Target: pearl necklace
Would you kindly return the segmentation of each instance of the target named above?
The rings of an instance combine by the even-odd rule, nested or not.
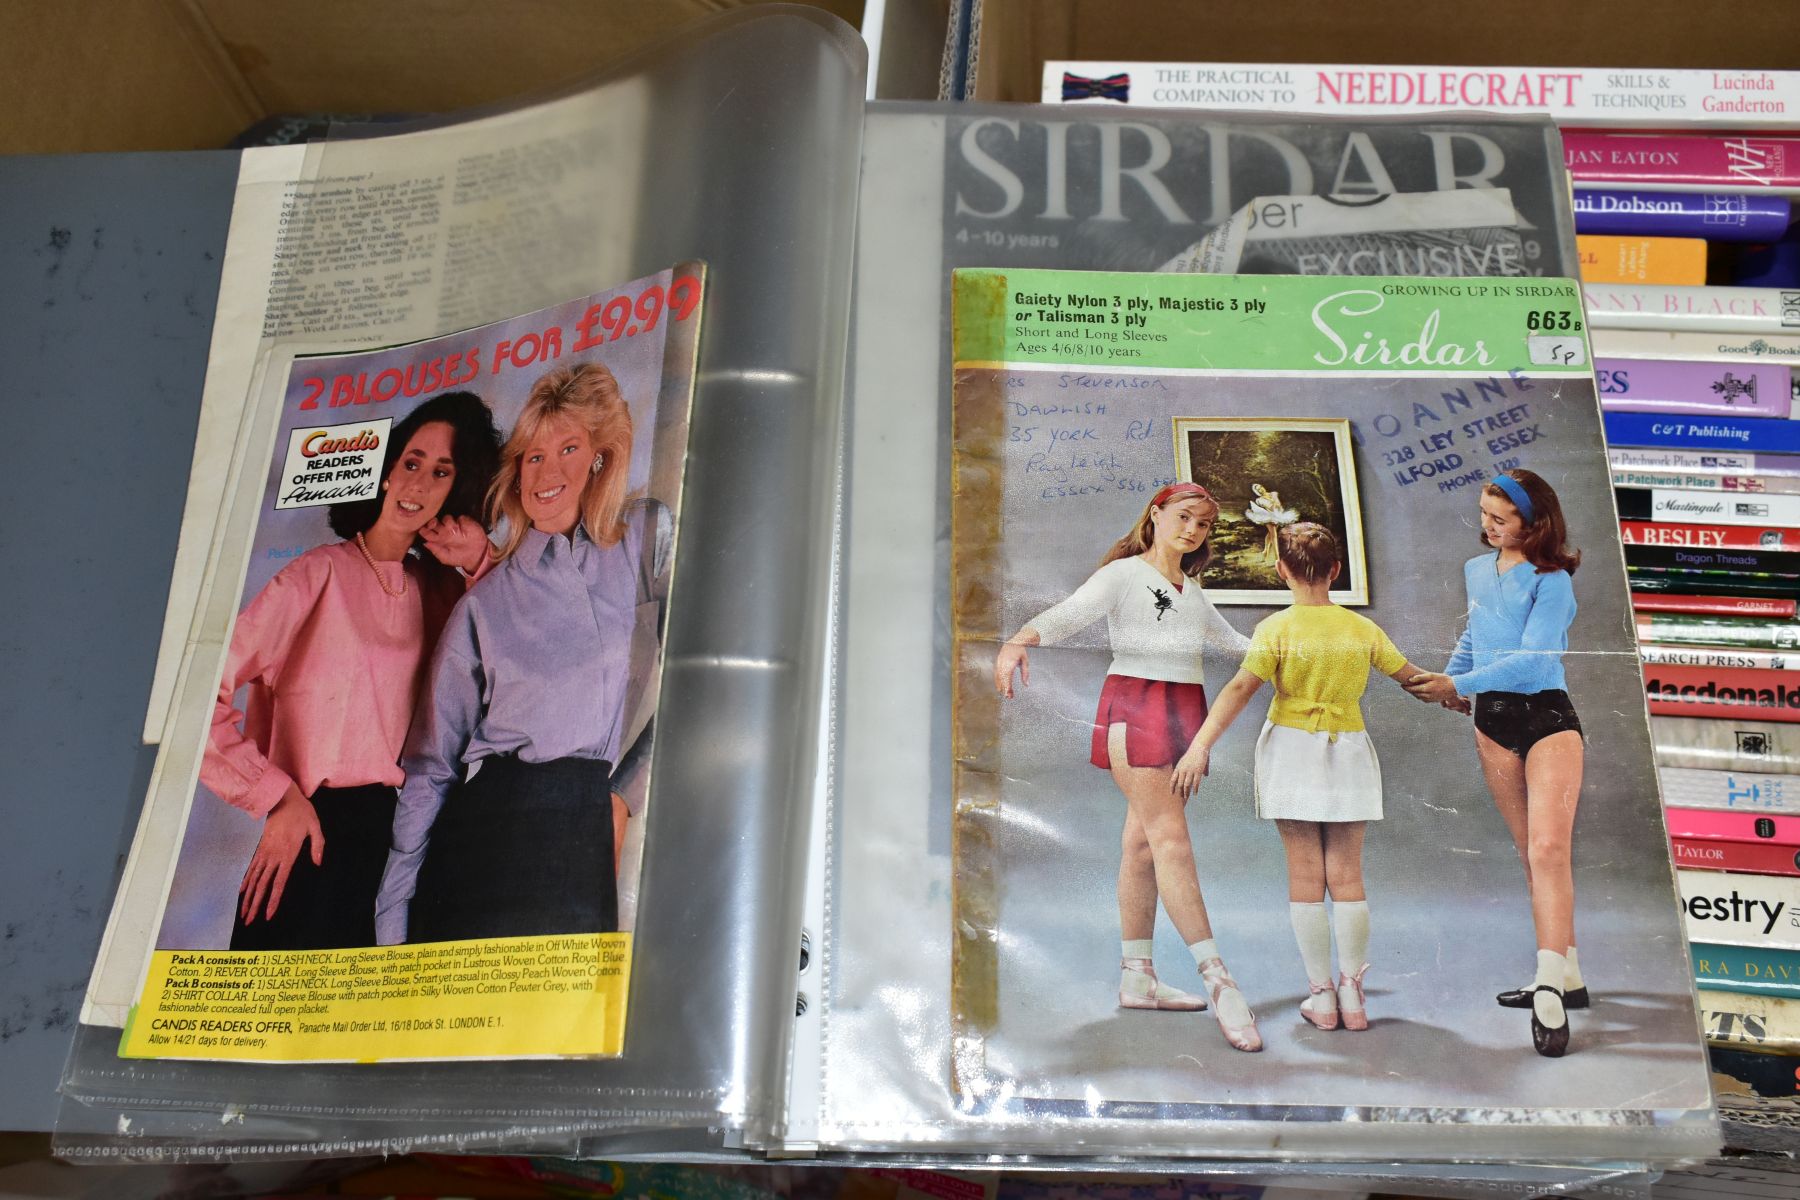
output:
[[[391,597],[403,597],[406,592],[406,583],[403,562],[401,566],[401,582],[398,590],[391,588],[378,564],[366,547],[364,535],[360,532],[355,535],[355,541],[363,557],[375,575],[382,592]]]

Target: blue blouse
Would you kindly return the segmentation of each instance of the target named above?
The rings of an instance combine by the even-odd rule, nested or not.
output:
[[[1541,574],[1530,562],[1521,562],[1502,574],[1498,569],[1498,551],[1468,560],[1464,569],[1469,608],[1467,625],[1446,669],[1460,697],[1495,691],[1525,693],[1567,689],[1562,658],[1568,647],[1568,631],[1577,611],[1571,576],[1561,569]]]
[[[597,546],[579,525],[567,536],[529,530],[516,552],[476,584],[455,606],[437,645],[430,680],[400,763],[407,777],[398,797],[389,856],[377,902],[377,943],[404,942],[407,912],[433,824],[451,788],[485,757],[508,753],[533,764],[571,757],[606,761],[617,768],[628,749],[631,694],[643,691],[655,661],[632,661],[634,641],[640,648],[639,659],[654,658],[643,638],[655,636],[672,537],[671,514],[658,502],[641,502],[626,509],[624,537],[612,546]]]

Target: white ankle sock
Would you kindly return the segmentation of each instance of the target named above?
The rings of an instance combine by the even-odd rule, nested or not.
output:
[[[1253,1015],[1240,991],[1234,986],[1222,987],[1215,998],[1215,1014],[1222,1023],[1237,1027],[1241,1027],[1253,1021]],[[1229,974],[1221,961],[1210,970],[1202,970],[1202,976],[1210,993],[1215,978],[1223,977],[1229,978]],[[1218,958],[1216,950],[1208,950],[1203,956],[1201,948],[1210,948],[1214,944],[1209,940],[1189,946],[1199,963]]]
[[[1534,987],[1538,989],[1555,988],[1559,993],[1565,985],[1567,968],[1565,956],[1549,950],[1540,949],[1537,953],[1538,967]],[[1566,1021],[1566,1016],[1560,995],[1544,990],[1535,990],[1533,996],[1533,1008],[1539,1022],[1547,1028],[1560,1028]]]
[[[1333,900],[1332,917],[1337,943],[1339,967],[1344,974],[1355,974],[1367,961],[1369,934],[1369,910],[1367,901],[1341,902]]]
[[[1220,957],[1214,939],[1209,938],[1187,945],[1198,967],[1209,961]]]
[[[1570,945],[1565,956],[1566,966],[1565,977],[1566,985],[1564,989],[1565,993],[1585,986],[1582,979],[1577,957],[1577,947]]]
[[[1134,959],[1151,960],[1153,956],[1153,939],[1128,939],[1122,941],[1122,958],[1127,960]]]
[[[1313,984],[1327,984],[1332,980],[1331,965],[1331,930],[1323,902],[1289,902],[1290,920],[1308,979]]]

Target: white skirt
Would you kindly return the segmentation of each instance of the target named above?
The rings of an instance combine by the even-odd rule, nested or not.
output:
[[[1257,815],[1262,818],[1333,822],[1382,820],[1383,792],[1379,761],[1366,731],[1339,732],[1334,742],[1329,731],[1311,732],[1265,722],[1255,749],[1255,786]]]

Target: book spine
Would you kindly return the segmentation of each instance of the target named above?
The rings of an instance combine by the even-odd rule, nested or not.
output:
[[[1800,495],[1773,493],[1730,493],[1675,489],[1614,488],[1621,519],[1664,521],[1692,524],[1792,527],[1800,526]],[[1800,426],[1800,422],[1767,422],[1778,427]]]
[[[1688,185],[1749,190],[1800,189],[1800,140],[1746,136],[1678,136],[1583,132],[1565,132],[1563,137],[1566,166],[1574,180],[1625,184]]]
[[[1792,128],[1800,105],[1800,74],[1792,71],[1681,69],[1632,72],[1615,68],[1249,63],[1050,59],[1044,62],[1040,91],[1043,103],[1072,102],[1211,109],[1217,111],[1273,111],[1333,116],[1441,113],[1447,109],[1549,114],[1564,123],[1587,126],[1708,126],[1726,128]]]
[[[1732,719],[1740,716],[1760,722],[1800,723],[1800,672],[1717,672],[1704,668],[1654,666],[1645,668],[1645,686],[1649,712],[1656,716]],[[1727,682],[1744,674],[1767,677],[1767,681]]]
[[[1657,772],[1665,805],[1694,809],[1705,808],[1731,812],[1800,814],[1800,779],[1792,776],[1662,766]]]
[[[1710,1064],[1715,1077],[1722,1076],[1732,1080],[1753,1095],[1767,1099],[1793,1099],[1800,1096],[1800,1059],[1789,1056],[1709,1044],[1708,1051]],[[1736,1090],[1723,1085],[1715,1078],[1715,1090],[1728,1097]]]
[[[1774,574],[1754,574],[1745,570],[1664,570],[1659,567],[1634,567],[1628,562],[1624,571],[1634,599],[1641,599],[1640,612],[1654,609],[1664,603],[1686,605],[1671,612],[1716,613],[1725,617],[1789,617],[1791,613],[1766,610],[1734,601],[1774,601],[1785,604],[1800,591],[1800,576],[1778,576]],[[1734,602],[1727,612],[1721,612],[1721,603],[1708,604],[1704,610],[1693,605],[1700,599]]]
[[[1639,645],[1640,656],[1645,665],[1694,667],[1720,669],[1784,671],[1800,668],[1800,655],[1766,650],[1739,650],[1704,647],[1682,647],[1650,643]]]
[[[1666,644],[1780,650],[1800,650],[1800,624],[1756,619],[1725,618],[1707,615],[1639,612],[1635,615],[1638,640]]]
[[[1800,997],[1800,954],[1779,950],[1754,948],[1690,941],[1689,949],[1696,985],[1702,990],[1723,990],[1754,994]]]
[[[1792,454],[1800,451],[1800,421],[1774,421],[1756,418],[1710,415],[1705,417],[1646,413],[1605,412],[1602,423],[1610,445],[1637,447],[1665,447],[1681,449],[1721,449]]]
[[[1727,526],[1625,519],[1620,521],[1621,536],[1626,546],[1677,546],[1695,549],[1764,550],[1800,553],[1800,530],[1777,527]]]
[[[1786,817],[1692,808],[1669,804],[1665,809],[1665,819],[1670,836],[1697,841],[1719,841],[1784,846],[1790,849],[1800,848],[1800,819]]]
[[[1709,596],[1674,590],[1655,590],[1668,576],[1641,576],[1632,580],[1631,606],[1640,612],[1687,612],[1716,617],[1793,617],[1796,608],[1790,584],[1769,585],[1768,592],[1788,592],[1769,596]],[[1707,587],[1709,575],[1695,580],[1693,587]]]
[[[1664,767],[1694,768],[1706,771],[1763,775],[1800,773],[1800,730],[1791,724],[1737,719],[1723,720],[1653,715],[1650,721],[1657,765]]]
[[[1594,354],[1601,357],[1726,362],[1741,364],[1764,362],[1793,366],[1800,365],[1800,330],[1789,329],[1772,334],[1750,331],[1694,331],[1678,329],[1597,328],[1592,331],[1591,342]]]
[[[1656,488],[1751,493],[1771,492],[1800,495],[1800,478],[1788,476],[1746,476],[1719,474],[1699,475],[1670,470],[1615,467],[1611,470],[1614,487]]]
[[[1639,449],[1615,447],[1608,450],[1609,463],[1616,469],[1681,471],[1691,475],[1707,474],[1721,476],[1800,479],[1800,456],[1742,454],[1738,453]]]
[[[1784,235],[1791,219],[1791,205],[1785,197],[1741,194],[1619,191],[1576,188],[1573,203],[1577,234],[1700,238],[1712,241],[1773,241]]]
[[[1704,1034],[1709,1044],[1763,1053],[1800,1054],[1800,999],[1771,995],[1723,991],[1710,988],[1700,988],[1697,999]]]
[[[1690,942],[1791,951],[1800,950],[1800,890],[1800,884],[1780,877],[1682,869],[1676,870]]]
[[[1641,285],[1702,286],[1706,279],[1706,242],[1696,238],[1667,238],[1621,237],[1582,234],[1577,237],[1581,276],[1584,281]]]
[[[1788,418],[1792,409],[1791,369],[1777,364],[1742,365],[1700,362],[1596,358],[1595,365],[1603,409],[1610,411],[1684,413],[1693,414],[1734,413],[1772,418]]]
[[[1800,289],[1697,286],[1693,287],[1670,287],[1583,283],[1582,288],[1590,327],[1595,331],[1621,329],[1765,334],[1800,333]]]
[[[1702,840],[1671,837],[1671,847],[1676,865],[1680,868],[1749,874],[1800,877],[1800,849],[1768,843],[1752,843]]]

